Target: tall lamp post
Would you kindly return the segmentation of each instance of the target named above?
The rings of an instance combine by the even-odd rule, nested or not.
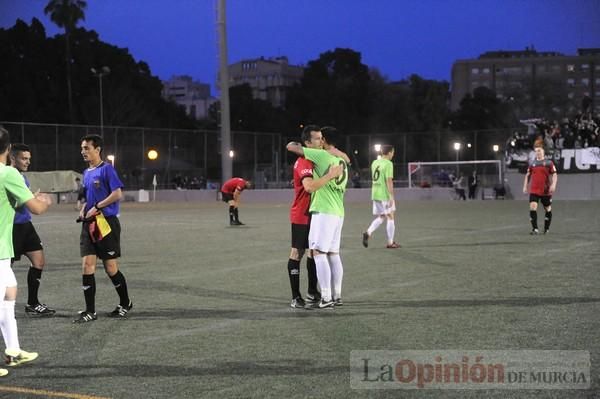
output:
[[[92,73],[99,81],[99,91],[100,113],[100,124],[101,136],[104,137],[103,126],[103,91],[102,78],[110,73],[110,68],[104,65],[99,71],[94,68],[90,69]]]
[[[454,142],[454,149],[456,152],[456,175],[458,179],[459,167],[458,163],[459,161],[459,154],[461,147],[461,143],[459,142]]]

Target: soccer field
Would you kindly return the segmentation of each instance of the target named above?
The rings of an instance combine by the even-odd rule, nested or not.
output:
[[[290,243],[289,204],[243,204],[239,214],[246,227],[228,227],[226,204],[122,204],[122,266],[134,304],[128,320],[112,320],[103,316],[117,305],[117,294],[100,266],[96,274],[98,321],[78,326],[70,322],[83,305],[79,251],[79,225],[72,205],[57,205],[46,215],[33,218],[45,246],[47,261],[39,298],[58,311],[55,318],[35,319],[24,316],[27,264],[21,260],[14,267],[20,286],[17,313],[22,348],[41,353],[38,361],[12,370],[0,382],[0,397],[5,398],[266,398],[372,398],[403,397],[426,398],[593,398],[600,390],[598,359],[600,355],[600,276],[598,272],[600,221],[599,202],[556,201],[553,207],[554,218],[550,235],[529,236],[528,206],[525,201],[399,202],[395,228],[401,249],[385,249],[384,225],[374,235],[367,250],[361,246],[361,235],[372,219],[370,203],[347,205],[341,252],[344,268],[343,306],[332,310],[291,310],[287,265]],[[354,350],[436,350],[440,349],[488,350],[553,349],[590,351],[592,362],[592,390],[426,390],[355,390],[350,387],[350,352]],[[306,270],[304,260],[301,271],[302,292],[306,293]]]

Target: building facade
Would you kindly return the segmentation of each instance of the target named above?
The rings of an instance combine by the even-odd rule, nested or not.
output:
[[[203,83],[193,81],[190,76],[182,75],[184,76],[173,76],[169,81],[163,81],[163,89],[162,94],[163,98],[173,101],[180,105],[184,106],[187,114],[196,119],[204,119],[208,117],[208,112],[210,107],[216,100],[210,93],[210,85]]]
[[[251,59],[243,60],[228,66],[230,87],[247,84],[251,87],[253,98],[268,101],[275,107],[283,108],[285,105],[287,89],[300,81],[303,75],[303,67],[289,64],[287,57],[283,56],[265,59],[263,56],[257,59]]]
[[[527,48],[523,51],[493,51],[482,54],[477,59],[457,60],[452,67],[451,110],[457,110],[466,94],[472,94],[477,87],[486,87],[494,91],[499,99],[519,102],[520,108],[535,112],[535,108],[530,105],[535,100],[549,104],[557,114],[581,112],[584,104],[590,104],[592,112],[600,113],[600,48],[592,49],[579,49],[576,55],[566,55],[556,52],[539,52],[532,48]]]

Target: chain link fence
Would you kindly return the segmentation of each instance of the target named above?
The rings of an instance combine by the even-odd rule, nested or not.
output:
[[[15,122],[0,122],[10,133],[13,142],[24,142],[32,148],[31,171],[68,170],[82,171],[86,166],[80,154],[80,138],[88,134],[102,134],[104,141],[103,156],[114,155],[114,163],[126,187],[133,190],[151,187],[155,175],[159,188],[215,188],[221,183],[221,164],[219,131],[123,127],[115,126],[71,125]],[[395,148],[395,179],[403,186],[407,180],[406,164],[413,161],[443,161],[487,159],[499,159],[507,140],[516,129],[492,130],[464,132],[439,131],[433,132],[373,133],[361,135],[347,135],[343,150],[347,152],[352,161],[352,184],[356,187],[370,187],[370,164],[377,156],[375,144],[392,144]],[[233,175],[253,180],[256,188],[272,188],[289,187],[292,176],[291,169],[295,156],[286,152],[285,145],[290,141],[299,141],[299,135],[294,137],[273,133],[234,131],[231,136],[233,155]],[[154,161],[147,157],[150,150],[155,150],[159,156]],[[453,146],[455,142],[461,143],[461,150],[455,150]],[[493,145],[497,145],[499,151],[493,151]]]

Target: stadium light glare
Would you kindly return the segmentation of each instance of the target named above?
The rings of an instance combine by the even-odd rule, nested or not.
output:
[[[149,160],[156,160],[158,157],[158,152],[156,150],[152,149],[148,151],[147,156]]]
[[[233,150],[230,150],[229,153],[229,157],[232,158],[233,158],[235,154]]]
[[[454,142],[453,146],[454,150],[458,151],[460,150],[462,145],[461,144],[460,142]]]
[[[499,145],[495,144],[494,144],[492,148],[494,152],[498,152],[499,150]]]
[[[380,152],[381,150],[381,144],[376,144],[374,145],[374,149],[376,152]]]
[[[472,147],[471,143],[467,143],[467,147],[470,148]]]

